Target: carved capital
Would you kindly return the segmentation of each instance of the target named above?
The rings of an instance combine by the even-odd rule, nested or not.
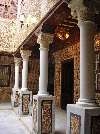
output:
[[[87,0],[72,0],[68,3],[70,4],[68,5],[71,9],[71,13],[73,17],[77,17],[78,21],[78,23],[85,21],[94,21],[95,10],[96,8],[94,4],[94,1],[92,0],[91,1]]]
[[[20,64],[21,60],[21,58],[14,57],[15,66],[18,66]]]
[[[53,41],[54,34],[45,33],[41,32],[42,33],[38,36],[37,43],[40,44],[40,48],[48,48],[50,43],[54,42]]]
[[[31,51],[27,50],[22,50],[20,51],[21,55],[21,58],[22,56],[23,60],[29,60],[29,56],[31,56]]]

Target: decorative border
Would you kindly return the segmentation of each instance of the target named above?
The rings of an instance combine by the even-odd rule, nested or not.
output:
[[[70,134],[80,134],[81,126],[81,116],[73,113],[70,113]]]
[[[41,134],[48,134],[52,133],[52,101],[53,102],[52,100],[42,100],[41,105]],[[46,128],[48,127],[44,128],[43,127],[44,123],[51,125],[49,126],[49,130]],[[50,124],[48,123],[49,124],[46,123],[47,122],[50,121],[51,123]],[[49,116],[48,117],[47,112],[49,112]],[[45,112],[45,109],[49,110]],[[49,109],[48,107],[49,105]],[[47,115],[47,116],[46,117],[46,115]],[[45,121],[45,119],[46,119],[46,120]]]

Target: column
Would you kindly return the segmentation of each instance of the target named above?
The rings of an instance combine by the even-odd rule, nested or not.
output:
[[[48,91],[47,93],[48,78],[48,56],[49,44],[52,43],[53,39],[54,34],[53,36],[51,33],[51,35],[46,33],[42,33],[38,36],[37,43],[40,44],[40,71],[39,84],[39,88],[38,95],[49,95]]]
[[[94,105],[96,104],[95,97],[95,66],[94,49],[94,25],[93,18],[95,14],[93,5],[92,5],[93,3],[88,1],[88,3],[86,2],[85,4],[84,0],[75,0],[78,2],[74,3],[76,2],[72,0],[69,4],[70,9],[71,7],[72,14],[73,16],[77,16],[78,21],[78,25],[80,29],[80,97],[77,103],[78,104],[87,104]],[[88,5],[89,3],[89,7]]]
[[[40,43],[40,70],[39,85],[39,89],[38,94],[33,96],[33,134],[38,134],[36,133],[40,134],[45,133],[45,134],[47,133],[51,134],[50,133],[54,134],[55,132],[55,97],[51,95],[47,92],[48,78],[48,54],[49,44],[52,43],[54,35],[53,34],[45,33],[42,32],[38,37],[37,42],[39,45]]]
[[[12,93],[11,98],[12,106],[14,107],[18,107],[19,101],[18,102],[19,98],[19,65],[21,61],[21,58],[14,57],[15,67],[15,84],[13,89],[12,87]]]
[[[31,56],[31,51],[27,50],[22,50],[20,51],[21,55],[22,59],[23,59],[23,63],[22,76],[22,87],[20,93],[20,101],[19,99],[20,103],[18,112],[20,116],[31,116],[32,112],[31,114],[31,110],[32,96],[32,91],[28,91],[27,85],[27,81],[28,69],[28,64],[29,56]]]
[[[15,89],[19,89],[19,63],[21,62],[21,58],[14,57],[15,67],[15,83],[14,87]]]
[[[22,50],[20,51],[23,62],[22,76],[22,86],[21,90],[26,91],[27,89],[27,82],[28,68],[28,64],[29,56],[31,56],[31,51],[27,50]]]
[[[95,9],[94,5],[95,7],[94,1],[92,1],[86,0],[88,1],[82,0],[71,0],[69,3],[69,8],[70,6],[73,15],[78,18],[78,25],[80,29],[80,97],[77,103],[78,104],[68,104],[67,107],[67,134],[73,133],[90,134],[91,132],[98,133],[99,133],[99,122],[97,122],[96,121],[96,120],[100,120],[99,116],[100,114],[100,106],[99,108],[97,103],[96,105],[95,94],[95,69],[94,50],[94,25],[93,18],[95,14],[94,9]],[[96,128],[95,129],[95,124],[96,126]],[[93,125],[90,124],[92,124],[93,122]]]

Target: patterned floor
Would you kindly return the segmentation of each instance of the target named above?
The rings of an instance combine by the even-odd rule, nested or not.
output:
[[[4,103],[0,103],[0,134],[31,134],[32,130],[32,116],[24,117],[19,118],[17,114],[16,115],[17,109],[15,109],[15,111],[12,109],[11,104],[6,103],[2,104]],[[55,112],[55,134],[66,134],[66,111],[64,110],[59,109],[61,108],[56,107]]]

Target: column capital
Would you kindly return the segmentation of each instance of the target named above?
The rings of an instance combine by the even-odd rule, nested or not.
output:
[[[41,32],[39,36],[38,35],[37,43],[40,44],[40,48],[48,48],[49,44],[53,42],[53,40],[54,34],[45,33]]]
[[[14,57],[14,61],[16,66],[18,66],[20,64],[21,60],[21,58]]]
[[[29,56],[31,56],[31,51],[27,50],[22,50],[20,51],[21,55],[21,58],[22,56],[23,60],[29,60]]]
[[[94,16],[97,10],[99,10],[99,7],[98,9],[97,4],[100,8],[100,2],[98,2],[94,0],[71,0],[68,5],[69,7],[70,9],[71,7],[71,13],[73,17],[77,17],[79,23],[85,21],[94,21]]]

